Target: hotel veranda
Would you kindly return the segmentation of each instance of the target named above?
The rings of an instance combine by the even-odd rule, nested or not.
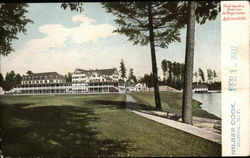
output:
[[[32,95],[55,94],[66,94],[99,93],[125,93],[126,89],[126,83],[119,81],[119,74],[116,68],[110,69],[104,69],[86,70],[77,68],[72,74],[72,82],[66,82],[65,77],[61,75],[56,72],[52,72],[36,73],[23,76],[21,84],[14,87],[13,91],[12,91],[14,95]]]

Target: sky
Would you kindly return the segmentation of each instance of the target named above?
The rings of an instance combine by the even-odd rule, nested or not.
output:
[[[26,26],[27,31],[26,35],[22,34],[18,34],[19,39],[13,41],[13,46],[16,50],[6,57],[1,56],[1,73],[4,75],[12,70],[23,75],[29,70],[36,73],[43,72],[48,72],[55,71],[63,75],[73,71],[77,68],[86,69],[96,69],[115,68],[119,69],[121,59],[123,59],[127,70],[133,68],[136,76],[139,77],[152,72],[150,46],[145,46],[135,45],[131,42],[127,41],[128,37],[112,32],[118,27],[114,21],[115,17],[111,14],[106,13],[99,3],[88,3],[84,5],[84,9],[83,13],[67,10],[60,8],[60,3],[33,3],[29,4],[27,17],[35,22]],[[220,66],[221,60],[220,43],[221,37],[220,14],[215,20],[209,21],[205,24],[201,25],[196,24],[195,39],[194,71],[201,67],[205,72],[209,67],[218,73],[219,79],[221,73]],[[158,68],[158,74],[162,79],[161,60],[166,59],[175,62],[179,62],[184,63],[185,53],[186,29],[181,29],[181,42],[175,42],[170,44],[168,48],[156,48],[156,56]]]

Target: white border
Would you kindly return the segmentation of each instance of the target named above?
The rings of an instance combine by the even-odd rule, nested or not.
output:
[[[249,84],[249,1],[221,1],[221,42],[222,76],[221,74],[222,82],[222,156],[245,156],[249,155],[250,141],[250,129],[249,131],[250,123]],[[233,18],[242,17],[242,15],[236,15],[224,14],[228,11],[225,5],[229,6],[236,5],[244,5],[244,8],[241,10],[247,14],[245,14],[246,20],[222,20],[225,18]]]

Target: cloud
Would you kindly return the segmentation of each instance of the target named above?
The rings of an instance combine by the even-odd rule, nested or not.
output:
[[[72,20],[74,22],[78,22],[82,23],[89,24],[95,21],[95,20],[89,18],[81,15],[77,15],[73,17]]]
[[[80,22],[79,26],[75,27],[67,28],[65,26],[57,24],[50,24],[44,25],[38,28],[38,31],[46,35],[42,38],[33,39],[26,42],[24,49],[29,52],[34,52],[34,53],[46,51],[50,49],[51,48],[61,48],[66,46],[65,41],[69,40],[77,44],[81,44],[86,42],[95,41],[114,35],[113,31],[115,27],[109,24],[92,24],[95,20],[89,18],[82,15],[77,15],[73,17],[72,16],[72,21],[75,22]]]

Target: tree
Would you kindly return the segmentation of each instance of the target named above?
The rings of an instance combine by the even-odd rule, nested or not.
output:
[[[198,84],[198,74],[195,70],[195,73],[193,74],[196,79],[196,83]]]
[[[183,97],[182,116],[182,122],[189,124],[192,124],[192,81],[193,75],[192,77],[193,71],[193,66],[194,50],[194,46],[195,26],[195,16],[196,2],[192,1],[189,1],[188,4],[188,20],[187,27],[186,46],[185,65],[184,80]]]
[[[69,71],[67,75],[65,75],[66,82],[72,82],[72,75]]]
[[[102,3],[107,12],[111,13],[117,17],[115,20],[119,28],[115,32],[126,35],[129,41],[133,41],[133,44],[147,45],[150,44],[151,57],[154,86],[155,105],[157,110],[161,110],[161,103],[160,98],[158,77],[157,70],[156,56],[155,51],[155,47],[167,48],[170,43],[176,41],[180,41],[180,32],[175,22],[176,21],[175,16],[176,16],[175,12],[168,12],[168,8],[176,7],[177,3],[159,2],[115,2],[113,3],[107,2]]]
[[[202,69],[200,67],[198,70],[198,73],[201,79],[202,83],[204,83],[205,79],[204,73]]]
[[[21,84],[22,78],[20,74],[18,72],[15,77],[14,85],[16,85]]]
[[[66,3],[65,2],[61,4],[61,8],[65,9],[70,8],[71,11],[79,11],[80,13],[84,11],[83,4],[84,3],[76,3],[72,2]]]
[[[165,83],[166,80],[166,73],[168,70],[168,64],[166,59],[164,59],[161,63],[161,67],[163,72],[163,76],[164,78],[163,79]]]
[[[173,86],[172,80],[173,76],[172,78],[173,74],[173,70],[172,72],[173,68],[173,65],[171,61],[167,61],[168,65],[167,63],[168,67],[168,76],[167,83],[169,86]]]
[[[126,81],[136,83],[137,81],[135,74],[134,76],[134,72],[133,68],[130,68],[129,73],[128,80]]]
[[[217,74],[215,70],[213,72],[213,82],[215,82],[217,77]]]
[[[26,29],[25,27],[28,23],[32,23],[32,21],[30,19],[26,18],[25,13],[27,13],[27,10],[28,4],[24,3],[1,3],[0,6],[0,32],[1,36],[0,41],[0,55],[2,55],[6,56],[10,53],[14,51],[14,49],[12,45],[12,41],[15,39],[18,39],[17,34],[20,33],[26,33]]]
[[[179,11],[182,16],[178,17],[177,18],[178,23],[181,25],[185,24],[185,20],[186,18],[187,19],[187,24],[186,45],[185,66],[184,78],[183,95],[182,116],[182,120],[183,122],[188,124],[192,124],[192,81],[193,67],[194,47],[195,25],[195,19],[198,23],[203,24],[208,20],[214,20],[217,16],[220,11],[220,7],[219,2],[202,1],[200,2],[189,1],[187,5],[186,6],[186,2],[179,2],[181,7],[180,7]],[[187,13],[186,11],[185,7],[188,6]],[[202,80],[204,81],[204,73],[203,76]],[[187,17],[185,15],[186,12]]]
[[[150,75],[146,74],[144,74],[144,75],[139,81],[139,82],[144,83],[145,83],[147,87],[153,87],[154,83],[153,82],[153,75],[151,72]]]
[[[210,82],[213,80],[213,71],[211,69],[207,69],[207,81]]]
[[[126,70],[123,58],[120,63],[120,71],[119,72],[121,73],[121,77],[123,80],[123,82],[125,77],[126,79]]]
[[[31,70],[28,70],[26,73],[27,75],[34,74]]]
[[[4,84],[3,89],[7,91],[11,90],[15,84],[15,77],[16,75],[14,71],[12,70],[9,74],[9,72],[6,73],[5,80]]]
[[[0,87],[3,87],[4,83],[4,78],[1,72],[0,75]]]

